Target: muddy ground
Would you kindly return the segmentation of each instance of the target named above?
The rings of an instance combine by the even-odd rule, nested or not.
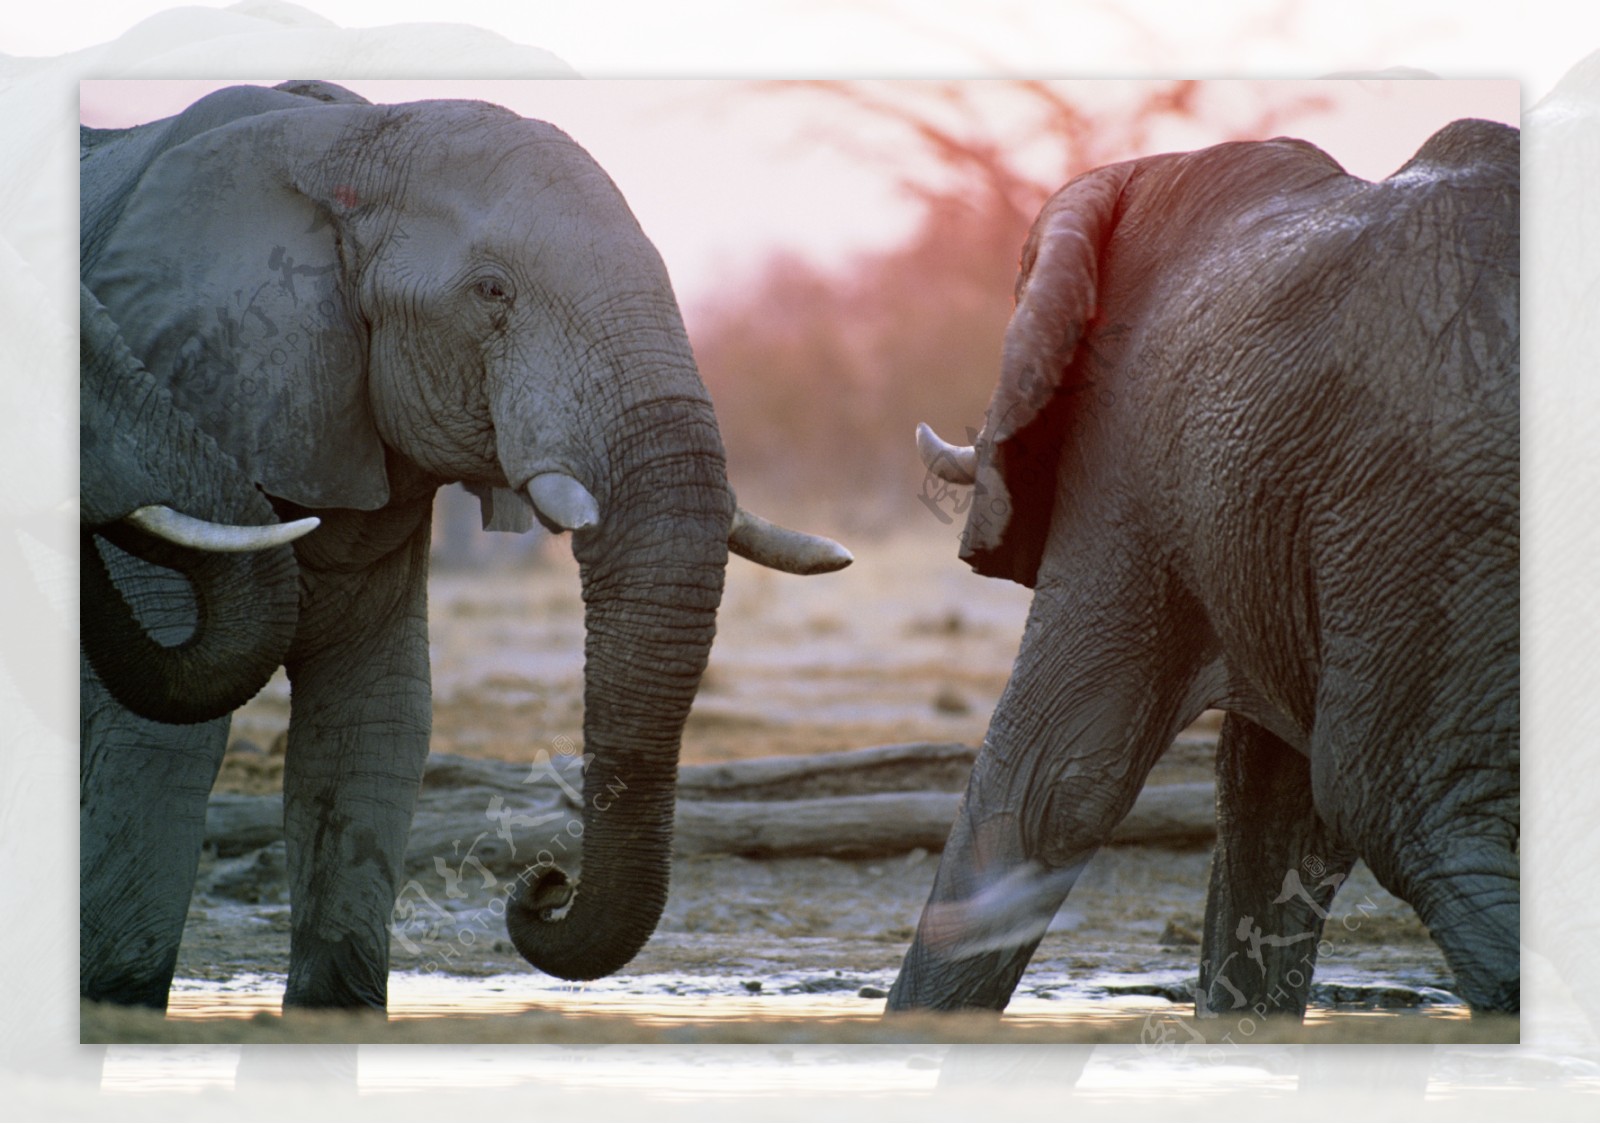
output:
[[[840,574],[801,580],[732,559],[710,667],[683,740],[685,764],[920,741],[979,743],[1015,656],[1031,594],[1020,587],[974,576],[955,557],[955,530],[931,526],[918,532],[850,541],[858,563]],[[692,857],[675,863],[670,900],[657,934],[627,970],[604,987],[665,996],[831,994],[877,1012],[907,946],[939,857],[919,850],[861,860]],[[431,589],[435,751],[523,762],[581,744],[583,623],[576,568],[564,543],[556,540],[531,567],[436,571]],[[1018,999],[1109,997],[1129,992],[1178,1000],[1196,970],[1210,849],[1108,848],[1092,861],[1044,940],[1017,993]],[[1319,1003],[1407,1008],[1449,1002],[1450,977],[1441,956],[1410,909],[1384,892],[1363,868],[1340,891],[1317,972]],[[255,885],[241,887],[237,869],[206,859],[179,959],[179,978],[218,982],[257,972],[280,981],[287,964],[288,908],[281,884],[281,847],[256,856]],[[419,930],[394,947],[394,973],[435,972],[466,978],[514,974],[534,1001],[552,982],[527,970],[498,927],[482,924],[486,892],[450,903],[463,925]],[[280,675],[237,719],[218,791],[267,793],[279,785],[289,692]],[[1163,760],[1151,783],[1207,780],[1211,768],[1205,752],[1191,749]],[[478,925],[469,944],[459,934]]]

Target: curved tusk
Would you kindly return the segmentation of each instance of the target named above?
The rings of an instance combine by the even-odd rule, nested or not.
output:
[[[528,496],[542,523],[553,532],[574,531],[597,525],[600,518],[597,502],[589,491],[573,477],[556,472],[538,474],[529,480],[525,487]]]
[[[809,575],[837,571],[853,563],[853,555],[841,545],[831,539],[782,528],[737,506],[729,532],[729,547],[732,552],[753,562],[780,571],[802,575]]]
[[[946,443],[925,423],[920,423],[916,433],[916,441],[919,453],[924,463],[930,472],[949,483],[964,485],[974,484],[976,479],[977,456],[975,446],[957,446]]]
[[[208,522],[160,505],[150,505],[133,510],[124,520],[149,534],[176,545],[212,553],[240,553],[264,550],[288,544],[308,533],[320,524],[320,518],[308,517],[288,523],[265,526],[240,526]]]

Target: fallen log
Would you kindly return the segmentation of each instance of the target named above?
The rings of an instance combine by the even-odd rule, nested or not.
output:
[[[558,863],[570,868],[581,847],[581,813],[567,804],[563,795],[544,792],[507,794],[482,786],[448,793],[449,800],[425,792],[419,800],[407,844],[406,861],[407,871],[468,880],[483,877],[483,870],[500,876],[514,875],[546,853]]]
[[[679,800],[718,801],[759,801],[800,800],[839,796],[858,796],[877,793],[958,792],[964,790],[977,750],[964,744],[915,742],[811,755],[776,756],[713,764],[681,766],[678,773]]]
[[[789,801],[678,801],[674,851],[680,856],[726,854],[755,858],[815,856],[842,858],[863,858],[902,853],[918,848],[941,851],[959,806],[960,794],[939,792],[903,792]],[[1214,838],[1214,786],[1206,782],[1148,787],[1112,835],[1112,843],[1187,846],[1207,843]]]
[[[908,792],[783,801],[678,801],[673,847],[678,856],[724,854],[755,858],[815,856],[842,858],[861,858],[908,852],[917,848],[942,849],[960,800],[959,794],[940,792]]]
[[[1207,843],[1215,839],[1215,785],[1211,782],[1188,783],[1148,786],[1141,792],[1133,808],[1112,833],[1111,842],[1179,846]]]
[[[754,857],[805,856],[856,857],[941,849],[977,750],[957,743],[908,743],[817,755],[764,758],[680,767],[675,852],[681,855],[726,854]],[[580,758],[557,754],[530,765],[436,753],[429,758],[410,835],[406,864],[414,870],[470,874],[477,864],[499,875],[519,870],[542,851],[568,858],[581,846],[576,824],[582,780]],[[1112,837],[1112,842],[1184,846],[1204,843],[1214,836],[1214,785],[1199,782],[1148,786]],[[206,844],[221,858],[248,853],[282,838],[282,796],[214,795],[207,812]]]
[[[280,795],[255,796],[231,794],[212,794],[207,806],[204,843],[218,858],[230,858],[262,848],[283,838],[284,798]]]
[[[485,786],[509,792],[521,789],[560,787],[582,791],[582,760],[576,755],[546,753],[535,763],[516,763],[444,753],[431,753],[427,759],[421,791],[426,794],[431,791]]]
[[[686,799],[763,801],[902,791],[962,791],[977,751],[961,743],[927,743],[917,742],[811,755],[774,756],[722,763],[681,766],[678,771],[679,796]],[[533,765],[436,753],[428,757],[422,791],[487,786],[509,791],[533,787],[554,787],[582,791],[581,759],[575,755],[549,754]]]

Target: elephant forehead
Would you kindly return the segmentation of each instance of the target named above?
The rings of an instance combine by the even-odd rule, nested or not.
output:
[[[428,227],[437,239],[481,253],[518,257],[537,248],[549,250],[569,239],[591,246],[637,241],[641,232],[629,208],[608,177],[581,150],[568,142],[563,148],[531,143],[506,152],[466,152],[423,169],[412,167],[393,217],[412,235],[421,236]]]
[[[405,156],[408,194],[455,190],[488,200],[543,198],[542,206],[557,206],[577,200],[621,202],[621,196],[597,162],[565,132],[546,122],[521,117],[480,103],[422,103],[442,105],[440,111],[415,117],[415,145]],[[374,135],[371,144],[380,141],[382,132]]]
[[[557,244],[566,239],[576,239],[593,246],[637,240],[642,233],[631,212],[606,181],[602,185],[570,179],[554,179],[541,185],[531,185],[526,178],[501,185],[473,216],[471,238],[487,247],[504,248],[508,242],[520,242],[531,237],[541,246]]]

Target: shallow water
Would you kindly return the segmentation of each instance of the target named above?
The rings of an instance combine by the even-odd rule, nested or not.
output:
[[[884,1012],[884,997],[858,995],[861,986],[887,989],[888,977],[780,973],[769,975],[755,992],[742,976],[630,976],[577,985],[537,985],[525,974],[469,978],[440,974],[394,973],[390,980],[389,1017],[395,1020],[550,1013],[623,1016],[642,1025],[678,1026],[803,1019],[876,1023]],[[1006,1009],[1008,1024],[1044,1020],[1111,1027],[1182,1009],[1153,995],[1099,996],[1093,982],[1040,979]],[[249,974],[224,982],[175,980],[167,1015],[176,1019],[248,1018],[281,1010],[284,978]],[[1453,1003],[1429,1008],[1429,1017],[1466,1017],[1465,1008]],[[1151,977],[1157,987],[1168,982]]]
[[[876,1020],[884,1010],[883,994],[859,995],[863,988],[887,992],[893,973],[831,973],[768,972],[759,983],[743,975],[693,975],[643,974],[618,976],[583,984],[538,981],[526,973],[469,977],[438,973],[395,972],[390,977],[389,1014],[394,1019],[511,1014],[544,1011],[571,1013],[613,1011],[660,1024],[769,1017],[831,1017]],[[1150,972],[1113,974],[1032,972],[1006,1010],[1007,1020],[1109,1017],[1117,1013],[1145,1015],[1188,1008],[1161,996],[1182,990],[1185,973]],[[175,979],[168,1015],[175,1018],[247,1017],[280,1010],[284,984],[282,975],[246,974],[224,982]],[[1468,1018],[1467,1008],[1448,993],[1421,988],[1427,1002],[1406,1014],[1443,1019]],[[1308,1011],[1307,1022],[1365,1014],[1395,1016],[1394,1010],[1362,1011],[1348,1005],[1337,1010],[1317,1006]],[[1387,981],[1375,978],[1363,982],[1369,989],[1383,986]]]
[[[1142,994],[1107,996],[1097,980],[1042,979],[1009,1006],[1004,1024],[1090,1034],[1106,1044],[1001,1045],[849,1041],[827,1044],[830,1027],[861,1034],[880,1024],[884,999],[856,994],[877,976],[770,975],[756,994],[740,976],[634,976],[581,985],[542,986],[524,974],[470,978],[398,972],[391,978],[390,1023],[415,1028],[437,1019],[442,1042],[456,1026],[530,1014],[583,1016],[636,1028],[650,1044],[526,1044],[267,1046],[108,1046],[102,1073],[103,1094],[249,1093],[280,1083],[346,1096],[403,1098],[512,1089],[571,1105],[596,1096],[667,1106],[714,1102],[840,1106],[857,1097],[963,1097],[985,1100],[1068,1095],[1118,1106],[1248,1093],[1254,1102],[1316,1096],[1319,1104],[1372,1096],[1456,1107],[1535,1094],[1557,1081],[1566,1094],[1600,1097],[1600,1063],[1583,1020],[1540,1024],[1536,1042],[1523,1045],[1444,1045],[1314,1046],[1251,1043],[1247,1032],[1227,1044],[1186,1038],[1189,1006]],[[279,1013],[283,976],[261,975],[216,982],[178,981],[168,1019],[233,1022]],[[1470,1023],[1461,1004],[1440,1002],[1405,1011],[1312,1008],[1305,1025],[1362,1035],[1382,1023],[1398,1042],[1424,1043],[1433,1028],[1445,1031]],[[704,1045],[694,1036],[722,1028],[749,1030],[751,1045]],[[814,1031],[809,1040],[782,1040],[798,1022]],[[1118,985],[1163,985],[1177,980],[1122,978]],[[296,1050],[320,1058],[314,1078]]]

